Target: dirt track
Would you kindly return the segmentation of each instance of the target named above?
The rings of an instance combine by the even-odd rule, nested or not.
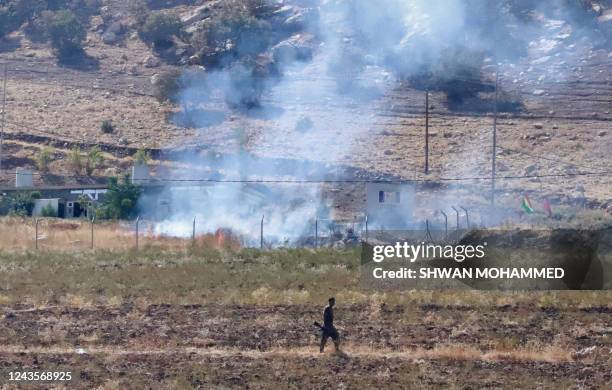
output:
[[[139,308],[130,303],[112,308],[104,307],[79,308],[57,307],[37,309],[5,308],[0,328],[0,361],[5,370],[47,370],[53,367],[78,373],[77,387],[88,388],[105,383],[110,386],[197,387],[268,388],[274,384],[292,388],[322,388],[327,386],[353,388],[386,386],[409,388],[459,384],[478,387],[520,388],[585,386],[589,388],[603,388],[610,379],[611,356],[610,341],[612,326],[610,309],[606,307],[562,310],[525,305],[492,307],[486,310],[465,306],[447,306],[425,305],[415,306],[356,305],[339,307],[336,314],[347,356],[317,353],[317,332],[310,323],[319,316],[317,308],[294,305],[285,306],[157,305]]]

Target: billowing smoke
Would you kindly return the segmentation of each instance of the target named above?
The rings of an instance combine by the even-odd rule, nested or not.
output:
[[[209,145],[213,152],[185,155],[182,160],[189,172],[171,174],[172,178],[185,180],[191,187],[166,189],[163,195],[163,207],[152,205],[153,199],[144,196],[141,206],[145,209],[157,209],[163,222],[157,225],[158,233],[184,236],[191,233],[190,221],[195,215],[199,232],[212,232],[219,228],[228,228],[243,235],[248,243],[258,242],[260,222],[263,215],[266,236],[277,243],[290,242],[313,231],[312,222],[316,217],[329,218],[329,208],[322,198],[322,186],[316,183],[261,186],[239,182],[258,180],[325,180],[345,178],[345,172],[338,168],[338,160],[351,154],[356,140],[366,138],[383,97],[403,81],[416,88],[442,91],[448,93],[449,103],[492,90],[484,79],[483,66],[494,61],[514,61],[558,32],[536,20],[546,5],[540,2],[524,7],[513,1],[464,0],[432,1],[428,0],[298,0],[266,4],[258,13],[259,22],[250,24],[247,33],[238,35],[233,43],[225,34],[221,39],[208,32],[207,46],[219,41],[224,47],[201,54],[203,67],[185,72],[179,100],[181,111],[174,119],[177,123],[198,129],[204,135],[219,128],[232,129],[234,139],[221,145]],[[552,10],[578,16],[583,8],[548,6]],[[231,183],[201,183],[194,179],[218,180]]]

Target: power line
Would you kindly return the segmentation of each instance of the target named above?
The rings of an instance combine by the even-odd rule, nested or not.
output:
[[[4,68],[3,89],[2,113],[0,128],[0,170],[2,165],[2,159],[4,135],[5,128],[6,108],[6,88],[7,80],[8,68],[5,64]]]
[[[443,177],[436,179],[408,179],[386,180],[358,179],[222,179],[204,178],[178,179],[158,178],[147,179],[147,182],[156,183],[172,182],[203,183],[234,183],[269,184],[273,183],[286,184],[304,184],[347,183],[360,184],[358,183],[373,183],[404,184],[426,182],[458,181],[490,180],[491,176],[476,176],[472,177]],[[515,180],[537,178],[568,177],[593,176],[612,176],[612,171],[599,171],[597,172],[581,172],[560,174],[526,175],[521,176],[517,175],[497,176],[496,179],[509,180]],[[74,175],[55,175],[64,178],[75,178],[80,179],[89,178],[88,176]],[[14,176],[17,172],[8,172]],[[44,175],[40,173],[32,173],[35,175]]]

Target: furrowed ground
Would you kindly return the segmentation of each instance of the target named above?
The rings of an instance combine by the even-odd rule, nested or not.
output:
[[[76,379],[69,387],[86,388],[152,388],[268,388],[279,385],[285,388],[357,388],[386,386],[400,388],[473,387],[518,388],[603,388],[610,382],[612,321],[609,292],[532,292],[432,291],[382,292],[363,290],[359,284],[359,250],[274,250],[270,251],[218,249],[200,245],[191,248],[171,250],[149,247],[136,251],[27,252],[0,252],[0,303],[0,365],[4,380],[8,371],[72,371]],[[331,294],[337,297],[336,321],[342,336],[344,354],[318,353],[318,333],[311,323],[320,319],[323,304]]]

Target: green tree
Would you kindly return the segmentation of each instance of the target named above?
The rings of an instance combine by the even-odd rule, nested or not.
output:
[[[25,216],[30,216],[32,213],[35,204],[35,200],[40,199],[40,193],[36,191],[32,192],[25,192],[21,191],[14,194],[3,199],[4,202],[7,202],[10,215]]]
[[[85,167],[87,176],[91,176],[93,173],[93,171],[102,165],[104,158],[101,149],[97,146],[93,146],[89,151],[87,155],[86,163]]]
[[[57,11],[46,11],[42,13],[42,18],[45,32],[51,44],[57,51],[60,57],[69,57],[76,54],[80,54],[83,50],[83,43],[86,37],[86,31],[83,25],[74,13],[69,10],[61,10]]]
[[[140,34],[143,40],[152,43],[156,46],[168,46],[172,44],[172,37],[180,35],[182,28],[182,24],[179,18],[175,15],[162,12],[154,12],[149,14],[144,24],[140,30]]]
[[[98,209],[98,216],[102,218],[119,219],[130,219],[136,217],[137,203],[141,193],[141,188],[131,183],[128,176],[125,176],[121,182],[116,178],[109,178],[109,186],[102,207]]]

